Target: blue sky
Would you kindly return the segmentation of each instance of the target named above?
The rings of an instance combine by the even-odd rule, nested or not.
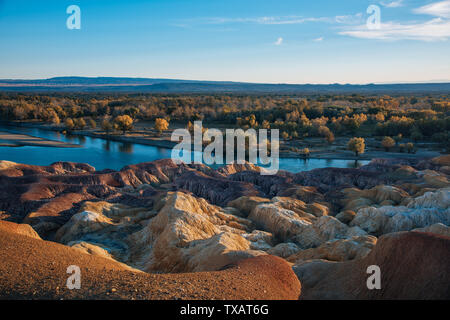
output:
[[[60,0],[48,1],[0,0],[0,78],[46,78],[56,76],[120,76],[281,83],[369,83],[450,81],[450,1],[388,0],[309,0],[238,0],[193,0],[189,1],[171,0],[133,0],[123,1],[101,0]],[[81,30],[68,30],[66,7],[76,4],[81,9]],[[379,29],[368,29],[366,22],[370,15],[366,11],[369,5],[376,5],[380,8],[381,24]]]

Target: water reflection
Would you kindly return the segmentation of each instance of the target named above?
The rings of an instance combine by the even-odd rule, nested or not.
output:
[[[86,142],[86,137],[84,136],[79,135],[77,136],[78,140],[78,143],[82,145],[84,145]]]
[[[349,161],[348,164],[348,168],[358,168],[364,164],[361,164],[359,160],[355,160],[353,161]]]
[[[74,143],[76,138],[77,138],[77,135],[75,135],[69,132],[67,132],[64,136],[66,141],[73,143]],[[62,135],[58,136],[61,137],[61,136]],[[58,137],[57,135],[56,137]]]
[[[86,137],[69,133],[65,134],[61,134],[57,132],[33,128],[6,126],[0,126],[0,131],[7,131],[71,143],[79,143],[83,148],[59,148],[37,147],[22,147],[18,148],[6,147],[0,147],[0,160],[7,160],[20,163],[40,165],[48,165],[57,161],[68,161],[84,163],[88,163],[99,170],[107,168],[118,170],[127,165],[163,159],[171,158],[172,149],[129,143],[131,142],[121,142],[106,140],[99,138]],[[280,158],[280,169],[295,172],[303,171],[326,167],[336,167],[347,168],[358,167],[368,163],[368,161],[364,161],[325,159],[308,159]],[[216,168],[220,165],[213,165],[212,167]]]
[[[129,142],[124,142],[119,144],[119,151],[125,153],[133,153],[133,144]]]
[[[110,140],[106,140],[103,144],[103,150],[108,151],[108,152],[111,151],[111,142]]]

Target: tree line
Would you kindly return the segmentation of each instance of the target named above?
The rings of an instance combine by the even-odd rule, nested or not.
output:
[[[159,133],[167,129],[170,122],[186,123],[201,120],[210,126],[217,124],[247,128],[279,129],[283,139],[288,140],[302,139],[308,137],[321,137],[328,143],[333,143],[335,136],[380,137],[388,137],[392,139],[408,139],[412,141],[436,141],[448,149],[450,124],[450,95],[394,96],[334,95],[300,96],[266,95],[244,95],[222,94],[211,95],[177,94],[166,95],[160,94],[33,94],[2,93],[0,97],[0,115],[2,120],[42,121],[65,127],[70,130],[100,127],[105,131],[126,131],[131,130],[135,121],[155,121],[155,128]]]

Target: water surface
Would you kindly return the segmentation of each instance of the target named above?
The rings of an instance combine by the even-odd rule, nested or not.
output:
[[[6,131],[25,134],[48,139],[72,143],[81,145],[81,148],[70,148],[36,147],[29,146],[19,147],[0,147],[0,160],[6,160],[20,163],[36,165],[48,165],[57,161],[65,161],[87,163],[93,166],[98,170],[109,169],[119,170],[126,165],[152,161],[171,157],[171,149],[126,142],[120,142],[76,135],[64,134],[58,132],[34,128],[21,127],[0,125],[0,131]],[[280,169],[295,172],[311,170],[317,168],[329,167],[352,168],[366,164],[370,161],[363,161],[328,159],[306,159],[280,158]]]

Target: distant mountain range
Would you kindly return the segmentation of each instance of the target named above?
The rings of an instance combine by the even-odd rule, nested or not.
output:
[[[89,93],[100,92],[110,93],[114,92],[127,93],[230,93],[281,94],[348,94],[352,93],[359,94],[390,94],[397,93],[402,94],[413,93],[417,94],[428,93],[450,93],[450,82],[444,83],[415,83],[393,84],[367,84],[363,85],[343,84],[271,84],[219,81],[184,80],[174,79],[140,78],[106,77],[56,77],[48,79],[22,80],[0,79],[0,92],[42,92],[46,93],[55,92],[85,92]]]

